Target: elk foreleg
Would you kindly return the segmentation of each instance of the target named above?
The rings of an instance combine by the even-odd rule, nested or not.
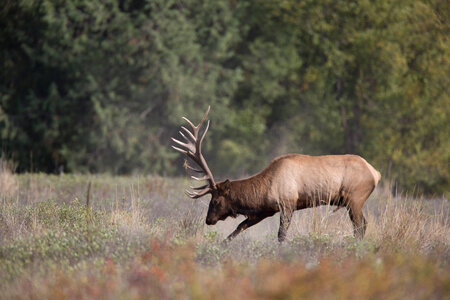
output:
[[[235,238],[239,233],[252,226],[258,223],[267,217],[265,216],[253,216],[249,217],[239,224],[237,228],[224,240],[224,242],[228,242]]]
[[[280,213],[280,225],[278,235],[278,239],[280,243],[284,241],[286,237],[288,228],[289,228],[291,221],[293,213],[293,210],[287,209],[282,209]]]

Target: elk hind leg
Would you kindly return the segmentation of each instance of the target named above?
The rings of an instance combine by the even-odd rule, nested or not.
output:
[[[278,235],[278,240],[280,243],[284,241],[285,240],[287,235],[287,231],[290,225],[293,213],[293,210],[281,210],[280,215],[280,225]]]
[[[367,226],[367,222],[363,214],[362,209],[363,208],[352,208],[350,207],[348,211],[349,211],[349,215],[354,227],[354,235],[357,239],[361,239],[364,237]]]

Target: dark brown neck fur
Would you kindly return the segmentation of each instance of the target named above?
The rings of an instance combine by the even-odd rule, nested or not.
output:
[[[256,175],[246,179],[231,181],[230,184],[230,193],[228,198],[231,203],[233,211],[238,214],[246,215],[259,214],[263,208],[262,206],[267,196],[270,185],[270,178],[263,172]]]

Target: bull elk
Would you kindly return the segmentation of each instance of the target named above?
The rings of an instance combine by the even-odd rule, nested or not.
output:
[[[339,208],[346,207],[354,227],[354,235],[358,238],[363,238],[367,224],[362,209],[365,202],[376,186],[381,177],[380,173],[362,158],[356,155],[335,155],[313,156],[297,154],[289,154],[276,158],[262,171],[248,178],[236,180],[227,180],[216,183],[201,151],[202,143],[210,124],[209,119],[202,135],[198,134],[209,112],[209,107],[197,127],[185,117],[182,118],[190,125],[191,131],[182,126],[179,132],[186,142],[171,138],[178,146],[171,146],[176,150],[186,155],[196,163],[198,167],[187,166],[193,171],[204,175],[200,177],[191,177],[200,181],[208,181],[205,185],[198,187],[191,187],[193,191],[186,191],[189,197],[196,199],[208,194],[212,195],[207,214],[206,225],[214,225],[220,220],[241,215],[247,216],[245,220],[228,236],[226,240],[231,240],[244,230],[275,214],[280,211],[280,225],[277,238],[280,242],[284,241],[294,211],[326,204],[335,205]]]

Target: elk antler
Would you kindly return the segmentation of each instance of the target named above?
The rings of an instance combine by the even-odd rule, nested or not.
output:
[[[172,145],[174,149],[186,155],[194,161],[200,168],[199,170],[188,165],[188,168],[196,172],[206,174],[200,178],[192,176],[190,177],[196,180],[207,180],[209,184],[199,187],[190,187],[194,190],[193,192],[187,191],[188,196],[194,199],[201,197],[213,191],[216,187],[215,181],[209,168],[201,152],[201,145],[209,127],[210,121],[208,120],[206,127],[200,139],[199,138],[199,132],[203,123],[205,120],[210,110],[209,105],[206,112],[198,125],[196,126],[184,116],[183,119],[191,126],[192,130],[191,132],[186,128],[182,126],[182,130],[186,133],[186,135],[181,131],[179,131],[180,135],[185,139],[185,143],[173,138],[171,139],[179,145],[186,149],[182,149]]]

